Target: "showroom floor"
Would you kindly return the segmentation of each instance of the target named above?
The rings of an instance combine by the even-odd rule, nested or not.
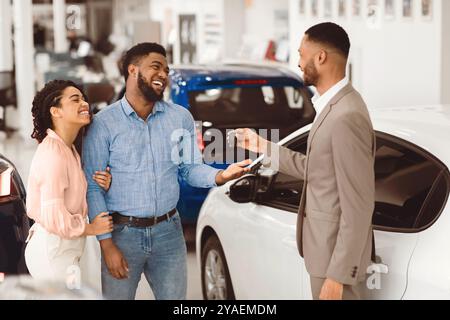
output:
[[[36,148],[36,144],[31,139],[26,141],[18,136],[14,136],[7,140],[3,133],[0,133],[0,153],[14,163],[22,178],[25,185],[27,185],[28,175],[30,163]],[[195,230],[193,226],[185,226],[185,236],[187,240],[188,252],[188,283],[187,298],[191,300],[198,300],[202,299],[200,276],[200,271],[196,260],[195,251]],[[144,276],[143,276],[138,288],[136,296],[137,300],[153,299],[153,295]]]

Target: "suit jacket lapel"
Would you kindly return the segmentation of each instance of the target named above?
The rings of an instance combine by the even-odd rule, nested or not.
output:
[[[331,107],[334,105],[346,95],[352,91],[354,90],[351,84],[347,84],[344,88],[339,91],[331,100],[324,110],[321,113],[311,129],[308,141],[308,155],[309,153],[310,147],[314,137],[316,133],[331,110]]]
[[[311,129],[308,139],[308,146],[307,150],[308,150],[307,154],[309,154],[309,150],[315,134],[327,116],[331,110],[331,106],[329,103],[323,111],[322,111]]]

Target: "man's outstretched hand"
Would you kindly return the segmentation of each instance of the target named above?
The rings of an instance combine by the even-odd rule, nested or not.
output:
[[[236,129],[235,131],[236,143],[238,147],[257,153],[266,153],[269,142],[261,137],[254,131],[245,127],[244,129]]]
[[[218,185],[222,185],[229,181],[236,179],[244,175],[250,171],[250,169],[246,167],[252,163],[252,159],[248,159],[241,162],[230,165],[226,170],[222,171],[219,172],[216,177],[216,184]]]

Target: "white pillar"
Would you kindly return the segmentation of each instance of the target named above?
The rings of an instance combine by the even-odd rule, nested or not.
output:
[[[15,47],[15,55],[17,98],[18,107],[16,119],[18,123],[16,124],[22,137],[29,140],[33,127],[32,123],[31,108],[35,92],[35,79],[34,54],[33,31],[32,0],[13,0],[14,33]],[[13,117],[8,118],[13,119]]]
[[[450,41],[449,37],[450,29],[450,1],[446,0],[442,0],[442,10],[439,12],[435,12],[436,15],[441,13],[442,17],[442,22],[441,39],[442,37],[441,58],[442,61],[441,66],[441,103],[450,104],[450,58],[449,60],[450,52]]]
[[[55,48],[55,52],[58,53],[68,52],[68,45],[66,27],[66,7],[65,0],[53,0],[53,22],[54,32]]]
[[[228,59],[237,59],[237,54],[242,45],[243,38],[243,34],[245,33],[245,2],[240,0],[233,0],[231,1],[227,0],[223,2],[224,11],[223,9],[222,31],[224,35],[224,40],[222,46],[221,51],[223,51],[223,58]],[[234,21],[228,25],[227,26],[228,21]]]
[[[1,46],[0,55],[0,71],[9,71],[13,70],[12,41],[12,10],[10,0],[0,0],[0,42]]]

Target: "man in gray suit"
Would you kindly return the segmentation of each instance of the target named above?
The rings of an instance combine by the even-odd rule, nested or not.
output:
[[[309,134],[307,151],[306,155],[292,151],[265,140],[249,129],[236,129],[237,146],[256,152],[265,154],[264,165],[304,181],[297,222],[297,241],[299,253],[304,259],[311,281],[313,299],[362,299],[357,285],[364,280],[371,259],[372,245],[372,216],[374,208],[375,188],[374,168],[375,148],[375,136],[367,108],[361,96],[349,83],[345,76],[350,44],[347,33],[339,26],[333,23],[323,23],[307,29],[299,50],[300,58],[299,67],[303,71],[305,84],[315,86],[319,94],[312,99],[318,115]]]

